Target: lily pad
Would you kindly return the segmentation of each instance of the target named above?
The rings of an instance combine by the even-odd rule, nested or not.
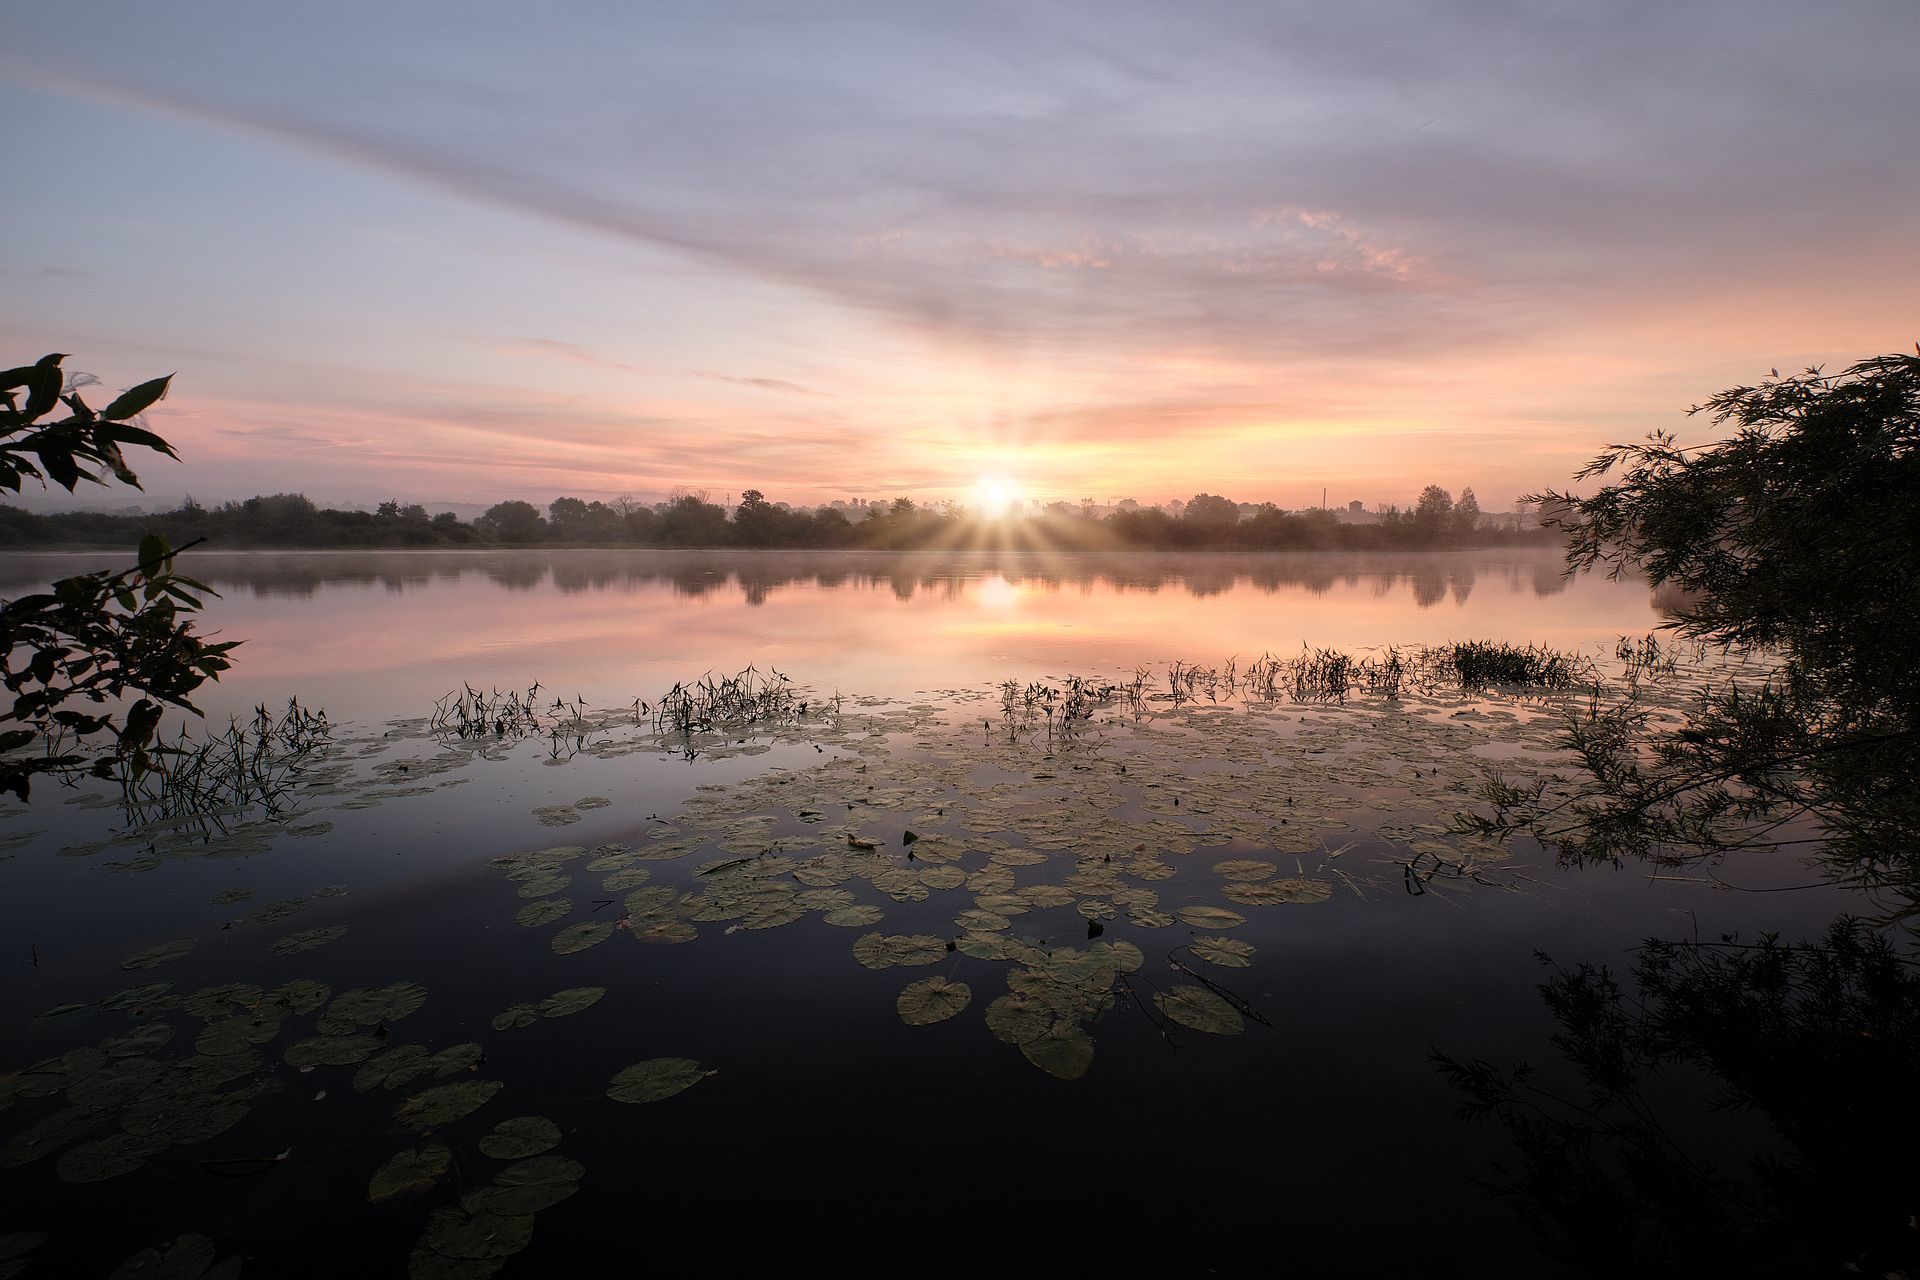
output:
[[[554,1155],[543,1155],[517,1162],[500,1171],[492,1185],[472,1190],[462,1197],[462,1206],[475,1215],[515,1216],[535,1213],[564,1201],[577,1192],[585,1167],[578,1161]]]
[[[614,1078],[607,1095],[617,1101],[634,1104],[655,1102],[676,1095],[714,1073],[703,1069],[696,1060],[673,1057],[665,1057],[641,1061],[622,1069]]]
[[[971,989],[966,983],[950,981],[940,975],[910,983],[897,998],[896,1007],[900,1017],[909,1025],[930,1025],[951,1018],[966,1008],[971,999]]]
[[[1251,958],[1256,949],[1252,944],[1225,937],[1200,936],[1193,939],[1191,949],[1201,958],[1222,967],[1245,968],[1251,966]]]
[[[539,1006],[527,1003],[517,1003],[493,1018],[491,1024],[494,1030],[499,1031],[522,1028],[532,1025],[541,1016]]]
[[[822,918],[826,924],[843,927],[864,927],[877,923],[884,918],[885,912],[876,905],[858,903],[835,908],[825,913]]]
[[[431,1189],[451,1165],[451,1153],[446,1146],[435,1144],[421,1149],[403,1151],[390,1158],[372,1176],[369,1186],[368,1200],[375,1203]]]
[[[853,949],[855,958],[865,967],[877,969],[901,965],[915,966],[936,963],[948,953],[945,940],[926,935],[883,935],[876,932],[865,935],[856,940]]]
[[[562,1136],[559,1127],[550,1120],[539,1116],[510,1118],[497,1124],[492,1132],[479,1140],[478,1145],[483,1153],[493,1158],[512,1160],[542,1154],[558,1144]]]
[[[123,961],[121,966],[122,970],[140,970],[154,968],[181,958],[191,952],[196,945],[193,939],[177,939],[145,950]]]
[[[331,993],[331,988],[326,984],[311,979],[298,979],[286,983],[266,994],[265,1000],[296,1014],[310,1013],[325,1004]]]
[[[240,1257],[234,1256],[216,1265],[216,1246],[209,1237],[199,1234],[183,1234],[164,1245],[145,1248],[125,1260],[112,1274],[109,1280],[222,1280],[239,1274]]]
[[[1093,1040],[1078,1025],[1068,1021],[1055,1022],[1044,1034],[1020,1044],[1020,1050],[1030,1063],[1058,1079],[1069,1081],[1080,1079],[1091,1066],[1095,1050]]]
[[[582,1011],[597,1003],[606,993],[606,987],[593,986],[565,989],[550,996],[540,1004],[539,1010],[542,1015],[550,1018],[568,1016]]]
[[[358,988],[343,992],[334,999],[325,1016],[338,1022],[359,1026],[376,1025],[400,1020],[420,1008],[427,998],[427,990],[418,983],[402,982],[379,988]]]
[[[1214,865],[1214,871],[1225,879],[1246,882],[1265,880],[1274,875],[1276,868],[1271,863],[1250,859],[1225,860]]]
[[[1246,922],[1246,917],[1229,909],[1207,906],[1187,906],[1176,909],[1175,914],[1180,921],[1196,928],[1222,929],[1234,927]]]
[[[1170,991],[1155,994],[1155,1005],[1170,1019],[1197,1031],[1223,1035],[1240,1034],[1244,1029],[1244,1021],[1238,1010],[1216,993],[1198,986],[1182,985]]]
[[[396,1113],[396,1120],[402,1127],[417,1133],[425,1133],[462,1119],[489,1101],[502,1087],[502,1081],[472,1080],[432,1087],[407,1099]]]
[[[1243,905],[1274,905],[1322,902],[1332,897],[1333,887],[1329,882],[1309,879],[1282,879],[1260,884],[1230,885],[1223,890],[1223,895]]]
[[[303,953],[335,941],[347,932],[349,926],[337,925],[296,932],[285,935],[273,943],[271,949],[276,954],[283,955]]]
[[[550,898],[529,903],[517,913],[517,923],[524,927],[539,927],[556,922],[572,911],[572,901],[562,898]]]
[[[606,921],[584,922],[570,926],[556,933],[551,943],[552,950],[557,954],[563,955],[575,953],[602,942],[614,932],[614,923]]]
[[[283,1056],[288,1064],[294,1066],[337,1066],[352,1065],[365,1061],[382,1048],[382,1040],[370,1033],[342,1035],[322,1035],[307,1038],[290,1045]]]
[[[435,1211],[421,1243],[434,1252],[450,1258],[478,1260],[506,1258],[522,1250],[531,1242],[534,1220],[531,1215],[512,1216],[470,1213],[463,1208],[448,1206]],[[414,1276],[422,1274],[416,1262],[411,1269]]]
[[[90,1183],[110,1180],[138,1169],[152,1155],[170,1145],[166,1137],[138,1136],[122,1133],[73,1147],[61,1155],[56,1166],[57,1176],[70,1183]]]

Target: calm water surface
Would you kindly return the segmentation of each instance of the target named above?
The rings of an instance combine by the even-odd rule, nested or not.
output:
[[[842,553],[369,553],[197,555],[186,568],[219,591],[206,625],[245,642],[233,673],[203,699],[215,717],[296,696],[334,718],[337,744],[308,778],[292,819],[210,835],[127,828],[119,809],[50,785],[0,820],[0,934],[7,942],[0,1064],[0,1233],[33,1231],[45,1274],[105,1274],[137,1248],[200,1232],[256,1275],[373,1273],[544,1275],[561,1266],[739,1269],[817,1259],[839,1271],[989,1269],[1007,1274],[1153,1263],[1170,1274],[1554,1275],[1505,1206],[1473,1182],[1502,1151],[1495,1132],[1459,1123],[1426,1058],[1434,1047],[1502,1062],[1550,1059],[1535,952],[1620,965],[1643,936],[1799,927],[1832,913],[1825,895],[1731,894],[1705,880],[1651,882],[1644,870],[1569,872],[1529,847],[1487,855],[1477,876],[1407,894],[1402,864],[1486,765],[1548,761],[1551,705],[1450,695],[1334,707],[1263,700],[1105,709],[1071,740],[1005,721],[997,683],[1166,674],[1166,664],[1487,638],[1602,655],[1661,620],[1644,584],[1562,576],[1553,554],[1090,556],[972,559]],[[688,751],[617,713],[686,679],[752,665],[789,674],[812,702],[800,724],[711,735]],[[429,732],[433,699],[463,685],[518,690],[536,683],[605,717],[596,733],[474,747]],[[548,1117],[578,1191],[520,1196],[482,1242],[441,1229],[508,1164],[480,1144],[498,1121]],[[357,1028],[330,1007],[278,1013],[239,1056],[214,1025],[259,1014],[208,989],[302,979],[345,990],[418,982],[420,1009]],[[209,1138],[155,1121],[174,1079],[214,1059],[235,1064],[236,1120]],[[604,1095],[617,1070],[662,1056],[692,1059],[715,1074],[662,1102],[622,1106]],[[424,1191],[369,1205],[369,1178],[396,1154],[438,1147],[447,1165]],[[971,988],[967,1007],[935,1025],[907,1025],[895,1004],[908,984],[935,977]],[[1087,996],[1044,961],[1121,943],[1139,965]],[[1208,1034],[1167,1018],[1161,1000],[1180,988],[1213,991],[1239,1015],[1240,1034]],[[1025,992],[1042,992],[1061,1045],[1026,1053],[993,1030]],[[112,557],[19,555],[0,560],[0,594],[14,595]],[[414,1124],[405,1100],[453,1082],[500,1083],[473,1113]],[[855,957],[864,934],[935,939],[929,962],[874,968]],[[366,1064],[410,1045],[454,1053],[446,1071],[376,1082]],[[85,1059],[61,1088],[18,1087],[22,1067],[99,1044],[118,1072]],[[589,1009],[515,1028],[499,1016],[579,986],[606,989]],[[1198,959],[1192,944],[1214,936],[1250,947],[1239,965]],[[983,930],[1021,951],[1013,960],[943,945]],[[1804,879],[1789,863],[1739,867],[1746,888]],[[842,896],[877,922],[836,925],[812,893]],[[193,949],[150,969],[122,965],[176,938]],[[346,928],[310,952],[275,947],[303,930]],[[1276,905],[1234,894],[1265,882],[1304,896]],[[102,999],[149,982],[174,984],[123,1008]],[[420,1255],[424,1238],[502,1260]]]

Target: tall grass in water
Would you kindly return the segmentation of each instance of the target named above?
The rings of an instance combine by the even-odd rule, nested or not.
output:
[[[1454,679],[1464,689],[1478,689],[1494,686],[1552,690],[1569,688],[1592,679],[1591,665],[1579,657],[1542,646],[1516,646],[1502,642],[1474,641],[1427,649],[1424,655],[1436,673]]]
[[[759,724],[785,724],[806,716],[810,703],[800,697],[788,676],[773,670],[763,673],[752,666],[734,675],[716,677],[710,673],[691,683],[678,683],[652,707],[655,730],[688,733],[722,727],[736,728]],[[640,703],[639,710],[648,711],[647,703]]]
[[[189,738],[184,728],[176,741],[160,743],[141,755],[117,759],[115,772],[129,820],[137,824],[185,818],[202,819],[224,830],[223,818],[236,817],[258,804],[268,817],[278,816],[309,758],[330,740],[331,728],[324,711],[311,711],[291,699],[285,712],[276,716],[260,705],[249,720],[230,719],[227,729],[199,741]]]

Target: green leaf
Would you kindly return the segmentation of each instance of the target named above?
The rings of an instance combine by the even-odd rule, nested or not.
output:
[[[566,1200],[576,1193],[585,1168],[579,1161],[553,1155],[542,1155],[520,1161],[501,1171],[490,1186],[479,1188],[462,1197],[462,1206],[472,1213],[508,1216],[533,1214]]]
[[[1195,954],[1201,958],[1222,967],[1244,968],[1250,967],[1255,948],[1252,944],[1230,938],[1201,936],[1194,938],[1190,945]]]
[[[1172,1020],[1197,1031],[1221,1035],[1240,1034],[1244,1029],[1244,1021],[1238,1010],[1216,993],[1198,986],[1185,985],[1154,995],[1155,1003],[1162,1013]]]
[[[172,375],[147,381],[127,390],[117,397],[101,412],[101,416],[112,421],[123,421],[139,414],[164,397],[169,387]]]
[[[542,1002],[538,1009],[543,1016],[551,1018],[567,1016],[580,1012],[596,1004],[606,993],[606,987],[593,986],[571,988],[557,992]]]
[[[528,1116],[505,1120],[496,1125],[493,1132],[481,1138],[478,1145],[482,1153],[497,1159],[520,1159],[544,1153],[558,1144],[562,1135],[558,1126],[544,1117]]]
[[[701,1068],[697,1061],[684,1058],[666,1057],[641,1061],[624,1068],[615,1076],[607,1094],[616,1101],[633,1104],[651,1103],[671,1097],[689,1088],[715,1072]]]
[[[373,1175],[369,1184],[368,1200],[377,1203],[430,1189],[451,1166],[451,1153],[447,1147],[436,1144],[421,1149],[403,1151],[390,1158]]]
[[[153,947],[133,956],[122,962],[121,969],[126,970],[151,969],[183,957],[194,949],[196,943],[191,939],[179,939]]]
[[[896,999],[896,1009],[904,1023],[915,1026],[931,1025],[955,1016],[967,1007],[971,999],[971,989],[966,983],[950,981],[944,977],[935,976],[910,983]]]
[[[404,1103],[396,1114],[396,1122],[412,1132],[425,1133],[461,1119],[478,1109],[488,1101],[503,1087],[500,1081],[472,1080],[433,1087],[411,1097]]]

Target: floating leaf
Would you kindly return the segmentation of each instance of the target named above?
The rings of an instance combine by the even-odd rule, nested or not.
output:
[[[451,1165],[451,1153],[446,1146],[435,1144],[421,1149],[403,1151],[390,1158],[373,1174],[369,1184],[368,1199],[375,1203],[431,1189]]]
[[[614,932],[614,924],[609,921],[584,922],[570,926],[556,933],[551,942],[552,950],[557,954],[563,955],[575,953],[602,942]]]
[[[634,938],[644,943],[669,945],[693,941],[698,937],[698,929],[685,921],[675,920],[660,920],[642,927],[637,925],[631,931]]]
[[[542,1015],[549,1018],[566,1016],[583,1011],[598,1002],[606,993],[606,987],[593,986],[565,989],[550,996],[540,1004],[539,1010]]]
[[[430,1059],[424,1047],[416,1044],[407,1044],[390,1049],[371,1058],[361,1065],[353,1079],[353,1086],[358,1091],[365,1092],[377,1087],[399,1088],[426,1074],[430,1068]]]
[[[966,1008],[971,999],[971,988],[963,982],[953,982],[939,975],[910,983],[897,998],[896,1009],[905,1024],[917,1026],[938,1023],[954,1016]]]
[[[122,1176],[138,1168],[152,1155],[170,1145],[168,1139],[122,1133],[74,1147],[62,1154],[56,1165],[57,1176],[68,1182],[79,1183],[99,1182]]]
[[[532,1025],[541,1016],[539,1007],[528,1003],[518,1003],[492,1018],[491,1024],[494,1030],[499,1031],[522,1028]]]
[[[303,953],[335,941],[347,932],[348,926],[337,925],[296,932],[283,936],[272,944],[271,951],[280,955]]]
[[[484,1154],[497,1159],[519,1159],[544,1153],[558,1144],[562,1135],[558,1126],[544,1117],[530,1116],[510,1119],[497,1124],[492,1132],[479,1140],[478,1146]]]
[[[471,1080],[432,1087],[407,1099],[396,1114],[397,1123],[413,1132],[424,1133],[461,1119],[481,1107],[502,1088],[502,1081]]]
[[[217,986],[205,987],[186,997],[181,1006],[188,1014],[205,1019],[240,1010],[252,1010],[265,999],[265,993],[259,985],[247,983],[230,983]]]
[[[183,957],[192,951],[196,945],[193,939],[178,939],[150,948],[123,961],[122,970],[137,970],[154,968]]]
[[[1260,884],[1231,885],[1222,890],[1225,897],[1244,905],[1270,905],[1315,903],[1328,900],[1332,896],[1333,886],[1328,882],[1309,879],[1282,879]]]
[[[95,1004],[84,1002],[69,1002],[54,1006],[36,1015],[36,1020],[53,1020],[94,1009]]]
[[[1251,958],[1256,949],[1252,944],[1224,937],[1201,936],[1193,939],[1190,945],[1195,954],[1201,958],[1222,967],[1245,968],[1251,966]]]
[[[450,1258],[479,1260],[506,1258],[522,1250],[531,1242],[534,1220],[531,1215],[512,1216],[470,1213],[463,1208],[448,1206],[434,1212],[422,1241],[423,1245],[432,1251]],[[422,1274],[416,1254],[410,1265],[411,1275],[417,1277]],[[455,1271],[439,1274],[462,1275],[467,1273]]]
[[[131,1009],[153,1003],[173,989],[174,983],[162,981],[126,989],[109,996],[99,1002],[99,1006],[104,1009],[117,1010]]]
[[[143,1055],[160,1048],[170,1041],[174,1033],[173,1027],[164,1021],[152,1021],[130,1032],[103,1040],[100,1047],[113,1057],[127,1057]]]
[[[342,1035],[320,1035],[301,1040],[288,1047],[284,1055],[285,1062],[294,1066],[336,1066],[351,1065],[363,1062],[381,1049],[383,1041],[369,1033]]]
[[[714,1072],[702,1069],[697,1061],[673,1056],[640,1061],[623,1069],[614,1077],[607,1096],[624,1103],[650,1103],[673,1096],[692,1086]]]
[[[325,1016],[338,1022],[356,1026],[376,1025],[400,1020],[420,1008],[427,998],[427,990],[418,983],[402,982],[379,988],[357,988],[342,993],[334,999]]]
[[[853,949],[855,958],[865,967],[877,969],[900,965],[915,966],[940,962],[947,952],[947,943],[941,939],[925,935],[886,935],[870,933],[856,940]]]
[[[1250,859],[1240,859],[1219,862],[1215,864],[1214,871],[1225,879],[1244,882],[1264,880],[1275,874],[1276,869],[1271,863]]]
[[[1238,1034],[1244,1030],[1244,1021],[1238,1010],[1216,993],[1198,986],[1182,985],[1169,992],[1156,993],[1154,999],[1158,1008],[1172,1020],[1197,1031],[1223,1035]]]
[[[854,904],[836,908],[825,913],[822,917],[823,921],[830,925],[845,927],[864,927],[877,923],[884,918],[885,913],[880,907],[869,904]]]
[[[466,1042],[442,1049],[432,1057],[429,1064],[435,1077],[444,1077],[475,1067],[484,1058],[484,1051],[478,1043]]]
[[[330,996],[331,988],[322,982],[305,979],[297,979],[284,984],[265,995],[266,1001],[297,1014],[312,1012],[322,1006]]]
[[[1077,1025],[1068,1021],[1055,1022],[1042,1036],[1020,1043],[1020,1050],[1029,1062],[1058,1079],[1069,1081],[1080,1079],[1090,1067],[1095,1051],[1093,1040]]]
[[[216,1268],[216,1247],[209,1237],[199,1234],[184,1234],[161,1246],[145,1248],[128,1258],[112,1274],[109,1280],[213,1280],[237,1274],[239,1259],[235,1257]]]
[[[1176,909],[1175,914],[1179,920],[1195,928],[1226,929],[1245,923],[1246,917],[1236,912],[1224,908],[1205,906],[1187,906]]]
[[[531,902],[519,911],[516,918],[519,925],[526,927],[539,927],[556,922],[571,912],[572,904],[570,900],[562,898],[552,898]]]
[[[472,1213],[505,1216],[532,1214],[566,1200],[577,1192],[585,1167],[578,1161],[559,1156],[543,1155],[513,1163],[498,1174],[492,1185],[474,1190],[462,1197],[462,1206]]]

